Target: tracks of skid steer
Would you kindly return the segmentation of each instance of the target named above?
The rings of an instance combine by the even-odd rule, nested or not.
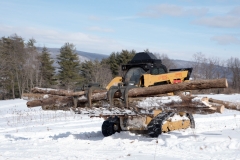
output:
[[[161,113],[157,115],[157,116],[153,118],[151,122],[149,123],[147,127],[148,135],[151,137],[158,137],[162,132],[162,128],[164,121],[165,121],[169,118],[173,116],[176,113],[172,112],[167,112],[169,113]],[[192,114],[187,113],[186,116],[189,118],[190,122],[190,126],[191,128],[195,128],[195,124]]]

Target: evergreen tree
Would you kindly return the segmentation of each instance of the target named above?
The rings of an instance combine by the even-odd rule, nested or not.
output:
[[[62,86],[63,86],[67,89],[69,89],[75,85],[80,79],[79,72],[80,62],[77,54],[75,50],[75,48],[73,44],[65,43],[64,46],[61,47],[60,51],[60,55],[57,57],[59,66],[59,71],[58,78]]]
[[[80,66],[81,74],[80,72],[81,76],[85,79],[83,80],[84,82],[85,83],[93,82],[92,74],[93,74],[94,65],[93,61],[84,61],[86,62],[82,62]]]
[[[117,62],[117,58],[116,58],[118,53],[113,52],[107,59],[102,60],[102,62],[108,64],[109,65],[112,72],[113,73],[111,74],[115,76],[118,75],[118,69],[119,67]]]
[[[25,77],[23,70],[24,72],[25,63],[27,58],[24,46],[24,40],[20,37],[15,34],[7,38],[3,37],[2,38],[0,44],[1,48],[1,52],[0,55],[1,59],[0,64],[1,62],[0,69],[0,78],[1,76],[0,82],[2,86],[2,90],[6,91],[9,95],[11,92],[11,98],[20,98],[24,89],[24,84],[26,80]]]
[[[102,62],[103,62],[109,65],[113,75],[114,76],[120,75],[121,71],[121,65],[127,64],[134,56],[137,53],[134,50],[130,51],[126,50],[122,50],[119,54],[119,52],[113,52],[108,58],[103,60]]]
[[[150,53],[149,49],[148,48],[143,51],[149,53]]]
[[[44,47],[43,46],[42,53],[39,58],[40,58],[40,74],[41,78],[39,79],[41,79],[40,86],[43,87],[51,87],[49,86],[54,85],[56,84],[56,80],[54,78],[55,73],[55,69],[53,65],[54,62],[55,61],[50,58],[50,55],[46,47]]]
[[[136,53],[134,50],[130,51],[126,50],[122,50],[122,52],[118,55],[117,59],[118,63],[118,65],[122,65],[126,64],[130,61],[131,61],[134,56]]]

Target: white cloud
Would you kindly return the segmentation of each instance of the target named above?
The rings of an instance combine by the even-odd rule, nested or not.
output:
[[[112,29],[107,28],[103,28],[96,26],[92,26],[94,27],[89,27],[88,30],[92,31],[105,32],[114,32],[114,30]]]
[[[234,8],[228,13],[235,16],[240,16],[240,6],[238,6]]]
[[[165,15],[177,17],[178,16],[198,16],[205,15],[208,11],[208,9],[204,8],[185,7],[175,5],[167,4],[161,4],[159,5],[150,7],[144,12],[140,14],[141,16],[152,17],[156,17],[165,16]]]
[[[200,25],[203,25],[211,27],[229,28],[235,28],[240,27],[240,17],[228,15],[227,16],[223,16],[207,17],[201,18],[197,20],[196,19],[193,23]]]
[[[113,21],[120,20],[130,20],[139,18],[139,16],[125,16],[111,17],[111,15],[110,15],[106,17],[101,17],[101,18],[97,16],[89,16],[88,19],[92,21],[96,21],[107,20]]]
[[[97,21],[101,20],[101,18],[96,16],[92,16],[94,15],[90,16],[89,15],[88,19],[93,21]]]
[[[224,35],[220,36],[215,36],[211,38],[211,40],[216,41],[218,44],[223,45],[236,44],[240,44],[240,40],[236,37],[231,35]]]
[[[220,15],[209,17],[203,17],[192,22],[195,24],[202,25],[210,27],[228,28],[236,28],[240,27],[240,6],[236,6],[238,7],[235,7],[229,11],[224,13],[226,14],[224,15]]]
[[[37,46],[41,47],[45,45],[46,47],[51,48],[59,48],[65,44],[67,42],[72,43],[76,46],[77,50],[106,54],[109,54],[114,51],[118,50],[122,50],[124,47],[124,45],[117,41],[113,39],[110,39],[91,34],[88,34],[80,32],[68,32],[60,31],[53,29],[46,29],[40,28],[42,29],[31,27],[15,27],[3,25],[0,25],[0,37],[4,36],[7,37],[11,35],[16,33],[17,35],[22,37],[23,39],[27,40],[31,38],[35,38],[37,42]]]
[[[184,12],[184,15],[198,16],[202,16],[207,14],[209,10],[206,8],[188,8],[190,9],[186,9]]]
[[[109,18],[109,20],[130,20],[139,18],[139,16],[121,16],[119,17]]]

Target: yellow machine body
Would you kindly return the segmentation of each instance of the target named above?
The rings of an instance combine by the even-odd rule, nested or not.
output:
[[[144,74],[142,75],[141,80],[140,82],[143,84],[139,84],[143,87],[146,87],[153,86],[157,83],[161,82],[165,82],[169,84],[179,83],[183,82],[186,77],[187,77],[188,73],[188,71],[178,71],[174,72],[171,72],[163,74],[158,75]]]
[[[186,80],[184,80],[188,75],[188,71],[186,70],[187,71],[183,71],[169,72],[164,74],[156,75],[147,74],[143,74],[140,79],[140,84],[139,82],[138,86],[145,87],[153,86],[157,83],[166,82],[168,84],[180,83]],[[106,89],[109,90],[111,86],[116,86],[120,83],[123,83],[123,78],[118,76],[111,80],[111,82],[107,85]]]
[[[154,110],[154,115],[152,116],[136,116],[125,118],[127,117],[120,117],[120,123],[122,130],[136,131],[140,131],[147,130],[147,126],[152,120],[154,118],[161,113],[162,113],[162,110]],[[186,113],[181,112],[183,113],[178,113],[174,116],[178,115],[177,116],[183,117],[182,119],[174,120],[170,116],[168,119],[164,120],[164,122],[162,126],[162,132],[167,132],[175,130],[185,129],[190,127],[191,125],[190,119],[186,118]],[[125,123],[125,128],[123,124],[123,123]]]
[[[111,81],[106,87],[107,90],[109,90],[111,86],[117,86],[118,84],[123,82],[123,78],[118,76],[119,77],[116,77],[113,79]]]

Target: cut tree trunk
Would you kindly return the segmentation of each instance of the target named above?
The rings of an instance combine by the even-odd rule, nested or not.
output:
[[[40,88],[36,87],[31,90],[32,93],[43,94],[49,94],[53,95],[66,96],[81,96],[87,93],[87,91],[78,91],[78,92],[60,89],[54,89]],[[106,89],[97,89],[93,90],[93,93],[97,93],[106,92]]]
[[[128,95],[130,96],[128,97],[134,97],[151,95],[164,94],[166,93],[178,91],[193,90],[209,89],[216,88],[227,88],[228,86],[227,80],[224,77],[223,79],[219,79],[203,80],[194,80],[186,82],[181,83],[173,84],[162,85],[144,88],[134,88],[130,90],[129,91]]]
[[[42,106],[49,105],[60,105],[68,103],[73,103],[73,101],[72,97],[66,96],[52,96],[54,97],[50,97],[46,99],[37,100],[29,101],[27,103],[27,107],[31,108],[32,107]]]
[[[195,90],[207,89],[216,88],[227,88],[228,86],[227,80],[224,77],[223,79],[219,79],[203,80],[195,80],[181,83],[173,84],[160,85],[156,86],[140,88],[134,88],[129,90],[128,95],[130,97],[143,97],[169,93],[172,92],[178,91]],[[96,93],[92,95],[92,99],[93,101],[97,101],[102,99],[106,99],[107,97],[107,93],[105,92],[101,92],[103,93]],[[85,102],[87,101],[86,99],[82,99],[81,102]],[[119,98],[119,94],[114,96],[115,98]]]
[[[225,108],[226,107],[222,104],[221,104],[210,102],[208,97],[203,97],[201,101],[211,108],[211,109],[216,110],[217,113],[223,113],[223,112]]]
[[[168,112],[168,111],[181,112],[185,112],[193,114],[208,114],[219,113],[223,113],[224,108],[223,104],[221,107],[217,108],[218,107],[209,107],[203,104],[202,104],[193,103],[189,105],[175,104],[174,105],[172,104],[167,107],[163,107],[162,110]]]
[[[223,113],[223,112],[225,108],[225,106],[221,104],[218,104],[209,102],[209,104],[210,104],[212,109],[215,110],[216,110],[217,113]]]
[[[210,97],[209,102],[210,102],[224,105],[225,107],[225,108],[233,110],[237,110],[240,111],[240,103],[238,102],[231,102],[220,100],[215,99],[211,98]]]
[[[185,112],[195,114],[202,114],[219,113],[223,113],[225,107],[223,106],[225,105],[221,105],[209,102],[207,97],[201,98],[202,97],[184,96],[177,96],[183,101],[174,100],[173,98],[172,102],[168,103],[164,103],[162,102],[157,105],[159,106],[153,106],[148,109],[154,108],[155,109],[160,109],[164,111]],[[135,99],[135,103],[131,103],[134,104],[131,106],[136,106],[136,102],[140,100],[138,98],[137,101]],[[170,97],[169,97],[170,99],[172,98]]]
[[[65,90],[59,89],[55,89],[39,88],[36,87],[32,89],[31,92],[34,93],[49,94],[53,95],[66,96],[80,96],[85,94],[85,91],[76,92],[72,91]]]

